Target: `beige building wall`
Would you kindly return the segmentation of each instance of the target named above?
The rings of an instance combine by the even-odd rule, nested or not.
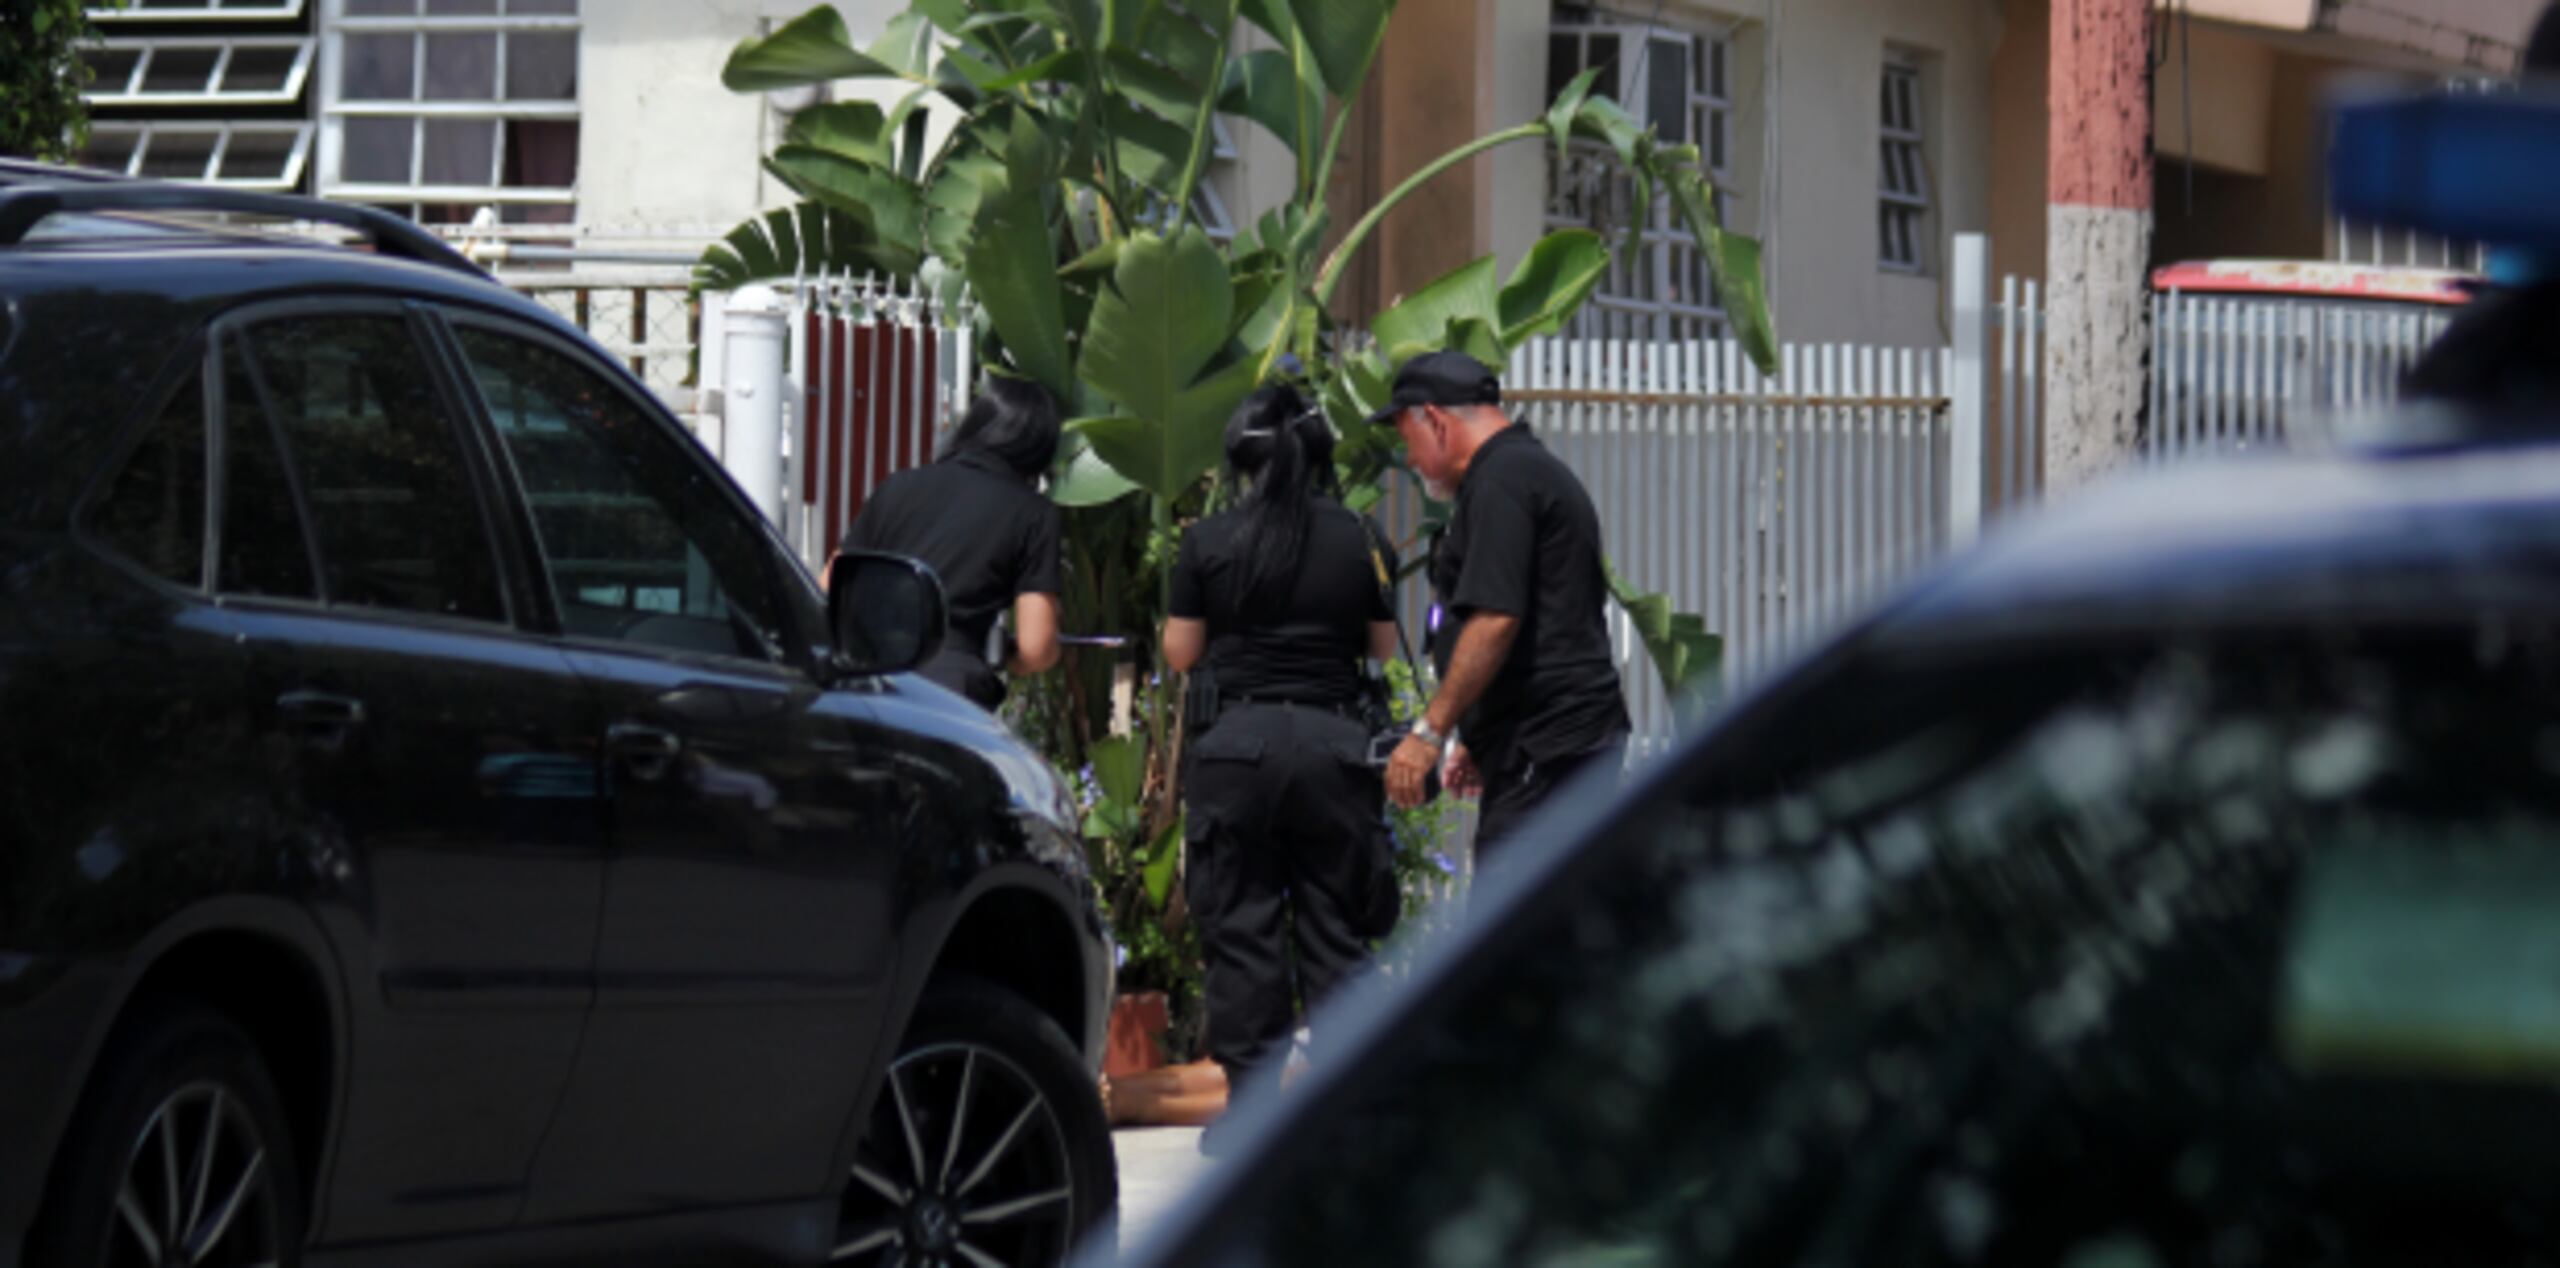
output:
[[[649,226],[660,230],[725,229],[759,211],[791,202],[789,193],[762,171],[761,158],[778,140],[789,120],[763,97],[734,93],[720,84],[719,72],[734,44],[806,12],[813,0],[607,0],[583,5],[579,219],[590,226]],[[894,0],[843,0],[837,4],[857,45],[867,45],[904,6]],[[896,93],[846,82],[830,86],[831,98],[894,100]]]
[[[1625,0],[1600,7],[1637,23],[1653,17],[1668,26],[1734,25],[1736,225],[1764,240],[1778,326],[1787,339],[1922,345],[1942,340],[1946,241],[1951,233],[1987,229],[1991,210],[1992,69],[2005,22],[1996,0],[1744,0],[1719,6],[1667,0],[1660,7]],[[1923,273],[1891,273],[1879,266],[1879,168],[1882,67],[1889,48],[1916,55],[1922,67],[1934,209]],[[1548,5],[1537,0],[1492,0],[1499,113],[1483,120],[1495,127],[1536,117],[1544,91]],[[1509,268],[1543,232],[1544,166],[1539,154],[1526,147],[1497,157],[1483,174],[1492,204],[1493,246]]]

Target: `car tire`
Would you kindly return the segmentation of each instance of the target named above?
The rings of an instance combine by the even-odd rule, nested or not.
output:
[[[1008,990],[974,979],[935,982],[917,1009],[872,1109],[842,1206],[834,1263],[1027,1267],[1062,1264],[1082,1236],[1112,1237],[1117,1203],[1116,1160],[1096,1081],[1056,1021]]]
[[[28,1243],[30,1268],[90,1268],[171,1262],[207,1265],[300,1265],[305,1229],[301,1173],[280,1096],[251,1038],[221,1013],[190,1001],[149,1001],[119,1027],[80,1101],[55,1164],[45,1209]],[[193,1248],[187,1255],[163,1258],[160,1252],[172,1238]]]

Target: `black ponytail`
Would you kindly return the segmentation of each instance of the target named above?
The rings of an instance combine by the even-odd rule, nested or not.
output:
[[[1287,603],[1313,514],[1315,484],[1304,422],[1310,412],[1302,395],[1287,385],[1272,385],[1257,390],[1234,412],[1226,428],[1225,451],[1232,479],[1246,486],[1236,508],[1243,521],[1237,545],[1242,564],[1239,576],[1239,607],[1248,614],[1272,611]],[[1322,466],[1330,472],[1331,435],[1325,431]]]

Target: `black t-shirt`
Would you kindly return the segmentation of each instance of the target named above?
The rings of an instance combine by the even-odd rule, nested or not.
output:
[[[1447,612],[1435,637],[1435,652],[1444,675],[1466,616],[1479,611],[1513,615],[1522,621],[1514,643],[1494,680],[1460,724],[1462,737],[1483,770],[1498,771],[1520,756],[1542,761],[1589,751],[1631,728],[1606,627],[1607,580],[1597,513],[1579,479],[1520,422],[1485,441],[1468,467],[1432,568],[1434,590]]]
[[[1206,621],[1209,638],[1206,660],[1222,700],[1246,697],[1339,706],[1356,703],[1360,689],[1360,663],[1367,653],[1367,626],[1392,617],[1371,553],[1373,526],[1335,501],[1318,499],[1286,602],[1264,611],[1246,612],[1238,545],[1244,519],[1237,511],[1208,516],[1185,531],[1173,577],[1170,615]],[[1374,539],[1391,577],[1397,562],[1380,532]]]
[[[943,586],[949,617],[948,647],[981,655],[994,624],[1020,594],[1059,594],[1061,515],[1058,508],[992,455],[968,451],[893,476],[872,492],[842,543],[843,547],[908,555],[933,568]]]

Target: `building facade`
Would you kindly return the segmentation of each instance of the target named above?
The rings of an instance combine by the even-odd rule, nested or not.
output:
[[[1482,133],[1530,120],[1579,71],[1666,136],[1700,146],[1730,225],[1763,239],[1774,307],[1788,338],[1921,346],[1943,341],[1945,245],[1954,232],[1990,231],[1997,272],[2043,274],[2049,0],[1402,0],[1335,180],[1338,226],[1432,158]],[[744,96],[721,87],[717,72],[733,44],[805,10],[805,0],[140,0],[97,15],[108,38],[94,53],[92,164],[140,174],[300,191],[391,206],[430,223],[463,224],[488,207],[516,233],[649,242],[688,252],[788,195],[758,164],[797,110],[823,94]],[[2160,0],[2155,227],[2162,259],[2241,255],[2466,264],[2463,247],[2375,234],[2329,217],[2323,196],[2324,102],[2355,85],[2494,81],[2510,75],[2539,0]],[[1387,222],[1339,295],[1345,315],[1364,314],[1487,251],[1513,260],[1550,229],[1585,224],[1619,236],[1643,221],[1642,248],[1619,257],[1581,329],[1620,338],[1692,338],[1721,328],[1703,264],[1662,205],[1641,208],[1603,151],[1519,144],[1450,172]],[[1248,124],[1228,120],[1200,214],[1222,233],[1286,196],[1294,171],[1286,149]],[[877,33],[902,6],[889,0],[839,4],[858,43]]]

